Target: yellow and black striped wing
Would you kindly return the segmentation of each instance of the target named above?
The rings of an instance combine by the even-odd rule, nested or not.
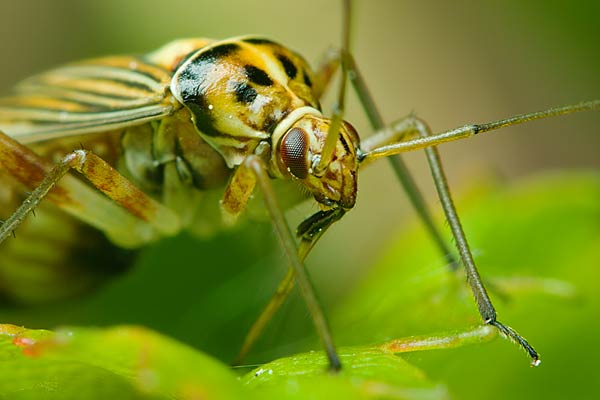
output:
[[[149,64],[140,58],[131,56],[117,56],[97,59],[67,65],[30,78],[22,82],[16,87],[12,96],[0,99],[0,130],[23,143],[30,143],[70,136],[111,130],[158,119],[170,114],[177,106],[169,91],[172,73],[158,66]]]

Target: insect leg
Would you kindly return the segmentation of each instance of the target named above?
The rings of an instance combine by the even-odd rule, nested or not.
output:
[[[36,155],[33,151],[0,132],[0,162],[8,173],[27,187],[33,190],[18,209],[0,227],[0,243],[11,234],[28,214],[34,210],[39,202],[47,196],[48,200],[63,210],[107,233],[114,242],[124,247],[135,247],[163,235],[173,234],[179,230],[179,219],[173,212],[152,199],[121,175],[102,159],[87,150],[77,150],[65,156],[57,165],[53,166],[46,160]],[[67,174],[70,169],[76,169],[94,186],[105,194],[108,198],[103,196],[76,178]]]
[[[277,200],[263,161],[256,155],[250,155],[238,169],[229,185],[247,185],[252,188],[257,184],[263,194],[266,207],[271,217],[276,231],[289,263],[293,268],[303,298],[311,315],[318,334],[325,348],[331,369],[337,371],[342,367],[335,348],[328,324],[317,298],[313,287],[298,251],[295,240]],[[241,188],[233,188],[227,187],[226,192],[233,193],[240,192]],[[254,174],[254,182],[250,182],[249,173]],[[242,202],[246,201],[250,194],[244,193],[245,198]],[[242,179],[235,179],[239,173]],[[224,202],[231,202],[231,200],[224,200]]]
[[[346,78],[348,77],[352,83],[370,122],[374,130],[378,131],[383,129],[385,125],[381,116],[349,50],[350,46],[351,0],[344,0],[343,5],[344,12],[343,23],[342,46],[338,54],[339,59],[336,63],[341,65],[342,73],[337,102],[331,120],[331,124],[318,169],[324,169],[330,161],[331,156],[342,120],[344,108]],[[391,165],[410,201],[438,247],[446,259],[451,269],[456,269],[458,265],[456,258],[444,239],[441,233],[435,225],[424,200],[408,168],[400,157],[388,158]],[[335,61],[330,54],[321,65],[319,69],[319,83],[329,82],[331,75],[335,69]],[[390,139],[397,141],[397,135],[391,135]],[[408,125],[403,131],[408,132],[412,129]],[[397,130],[395,134],[401,131]]]
[[[330,83],[333,76],[340,65],[342,66],[342,73],[337,104],[335,105],[327,138],[327,143],[324,147],[320,163],[316,168],[323,170],[330,161],[342,122],[344,109],[346,74],[346,67],[341,56],[349,46],[351,1],[344,0],[344,21],[343,42],[341,52],[335,49],[329,49],[322,58],[315,75],[312,87],[313,92],[320,99]],[[280,282],[277,289],[259,316],[252,325],[236,358],[234,364],[240,364],[252,347],[268,323],[283,303],[293,288],[295,281],[295,271],[292,265]],[[310,238],[301,238],[297,258],[303,263],[308,254],[325,231],[332,222]],[[332,362],[332,368],[336,368]]]
[[[395,142],[412,135],[418,135],[418,130],[414,128],[416,118],[413,114],[403,118],[394,124],[394,130],[382,131],[385,126],[382,118],[359,70],[351,55],[348,55],[349,77],[373,129],[380,132],[363,141],[361,145],[363,153],[374,146],[373,139],[388,143]],[[458,262],[443,236],[435,224],[424,199],[406,165],[400,156],[387,158],[410,201],[435,243],[443,255],[452,270],[457,270]]]
[[[284,277],[280,282],[275,292],[272,296],[269,301],[260,314],[254,321],[247,333],[238,354],[232,364],[234,366],[242,364],[256,342],[259,338],[266,327],[285,300],[293,288],[295,283],[295,273],[293,267],[289,267]],[[299,254],[298,258],[304,263],[304,258]],[[299,245],[299,253],[302,252]]]
[[[275,292],[256,320],[254,322],[246,335],[243,343],[233,365],[241,365],[248,354],[266,327],[285,300],[293,288],[295,283],[295,271],[293,267],[289,267],[284,277],[280,282]],[[310,248],[307,242],[301,241],[298,247],[298,257],[301,262],[304,262]]]
[[[266,327],[285,300],[293,288],[295,283],[295,270],[291,265],[286,272],[286,274],[279,284],[275,292],[259,316],[254,322],[247,334],[233,365],[240,365],[243,361]],[[298,247],[298,257],[301,262],[304,262],[309,253],[328,228],[338,219],[332,219],[327,221],[323,224],[319,225],[318,229],[313,229],[306,222],[311,220],[314,216],[306,220],[301,226],[306,225],[306,232],[311,231],[315,234],[310,234],[300,235],[300,241]],[[319,224],[319,220],[315,223]]]
[[[532,365],[536,366],[540,363],[539,355],[531,345],[513,329],[498,321],[495,309],[479,274],[471,252],[457,212],[452,199],[439,154],[435,145],[425,149],[426,155],[439,198],[447,220],[453,235],[459,255],[466,272],[468,282],[474,295],[479,312],[484,322],[495,327],[504,335],[522,347],[532,359]],[[427,137],[431,134],[429,127],[422,121],[415,119],[415,126],[421,137]]]
[[[340,60],[341,70],[340,83],[337,96],[337,100],[333,108],[328,131],[321,153],[321,157],[319,162],[315,169],[316,174],[324,173],[332,159],[334,150],[339,136],[339,132],[343,121],[343,117],[345,109],[346,81],[348,68],[347,55],[350,44],[351,0],[343,0],[343,19],[342,44],[340,50]]]
[[[329,48],[322,56],[317,66],[313,79],[312,89],[317,98],[321,99],[329,86],[334,75],[340,65],[340,52],[335,48]]]
[[[514,330],[498,321],[496,317],[496,313],[493,305],[482,282],[473,259],[471,252],[450,194],[446,178],[441,165],[441,161],[436,147],[430,147],[425,149],[430,167],[442,206],[456,242],[456,245],[467,274],[467,278],[477,303],[480,314],[486,324],[492,325],[499,329],[501,333],[505,335],[518,344],[528,353],[532,360],[532,365],[539,365],[539,358],[538,354],[529,343]]]
[[[293,288],[295,283],[295,275],[294,270],[291,266],[287,271],[285,276],[280,282],[275,292],[259,316],[254,322],[245,338],[244,342],[233,365],[240,364],[246,356],[266,326],[283,303]],[[312,89],[317,98],[322,98],[340,64],[340,52],[334,48],[329,48],[322,56],[314,75],[312,85]],[[302,239],[298,248],[298,257],[303,262],[325,230],[324,230],[317,236],[310,240]]]
[[[383,123],[367,89],[351,57],[346,57],[350,66],[342,64],[342,55],[347,53],[345,49],[349,48],[350,22],[351,2],[344,1],[344,8],[345,12],[344,19],[343,46],[341,50],[329,49],[322,57],[314,77],[313,90],[319,98],[323,95],[337,69],[342,65],[342,79],[338,95],[338,102],[335,108],[330,131],[335,132],[340,127],[343,115],[346,74],[349,66],[351,80],[355,87],[367,113],[375,129],[379,130],[383,127]],[[452,269],[457,267],[457,261],[436,227],[426,206],[424,200],[407,168],[399,157],[390,161],[410,200]],[[294,270],[290,268],[279,284],[277,290],[252,326],[234,363],[239,364],[247,354],[270,320],[288,296],[294,285]],[[305,254],[299,254],[299,258],[303,261],[320,236],[313,240]],[[396,131],[388,137],[386,143],[395,142],[399,139]],[[415,130],[408,123],[405,129],[407,133]],[[328,136],[337,140],[337,134]],[[332,149],[336,141],[329,145]],[[300,251],[304,243],[302,241],[300,245]],[[326,160],[327,156],[323,156],[322,160]],[[406,122],[410,122],[408,117]]]
[[[600,99],[521,115],[484,124],[472,124],[431,136],[430,130],[424,122],[416,118],[411,120],[401,119],[382,130],[364,143],[363,154],[361,162],[369,162],[379,158],[417,149],[426,149],[426,154],[438,193],[455,240],[462,261],[467,272],[468,280],[473,292],[481,315],[485,323],[495,326],[500,332],[518,344],[527,351],[532,359],[532,364],[537,365],[539,361],[538,353],[517,332],[497,321],[495,310],[478,273],[452,201],[437,150],[433,146],[449,141],[470,137],[477,134],[538,119],[584,111],[600,110]],[[408,121],[419,134],[418,138],[392,143],[395,134],[400,140],[406,129]]]

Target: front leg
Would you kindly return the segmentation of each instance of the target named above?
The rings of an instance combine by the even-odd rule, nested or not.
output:
[[[225,191],[222,206],[225,213],[235,218],[244,209],[254,189],[257,185],[263,195],[266,207],[274,226],[281,245],[295,275],[303,298],[311,315],[313,322],[327,354],[331,369],[336,371],[340,369],[341,365],[333,340],[330,329],[303,262],[303,256],[299,255],[298,247],[274,192],[264,161],[258,155],[249,155],[235,172]]]
[[[241,365],[243,361],[266,327],[290,293],[294,286],[295,282],[295,271],[293,267],[289,267],[284,277],[280,282],[275,292],[259,316],[254,322],[246,335],[245,339],[233,365]],[[304,220],[299,226],[296,233],[300,238],[300,242],[298,246],[298,257],[301,262],[305,261],[310,252],[329,227],[339,220],[344,214],[344,210],[336,209],[328,212],[324,212],[320,211]]]
[[[439,154],[436,145],[425,149],[427,159],[440,202],[453,236],[455,244],[467,276],[467,281],[470,286],[481,317],[484,323],[495,327],[505,336],[523,348],[529,355],[533,366],[539,365],[540,361],[539,356],[535,349],[517,332],[497,319],[497,314],[476,266],[465,234],[453,201],[450,192]],[[432,134],[427,125],[421,122],[417,124],[420,137],[427,138]]]

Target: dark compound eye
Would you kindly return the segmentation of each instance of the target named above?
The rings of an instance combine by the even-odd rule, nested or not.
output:
[[[291,128],[285,135],[282,140],[280,148],[281,156],[282,161],[292,175],[300,179],[305,179],[308,175],[307,154],[309,143],[309,138],[307,133],[303,130],[299,128]]]

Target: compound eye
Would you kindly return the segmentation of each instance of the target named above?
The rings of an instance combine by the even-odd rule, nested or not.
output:
[[[300,179],[305,179],[308,175],[308,169],[307,154],[309,143],[309,138],[307,133],[301,128],[292,128],[286,133],[281,142],[280,151],[282,161],[285,166],[292,175]]]

